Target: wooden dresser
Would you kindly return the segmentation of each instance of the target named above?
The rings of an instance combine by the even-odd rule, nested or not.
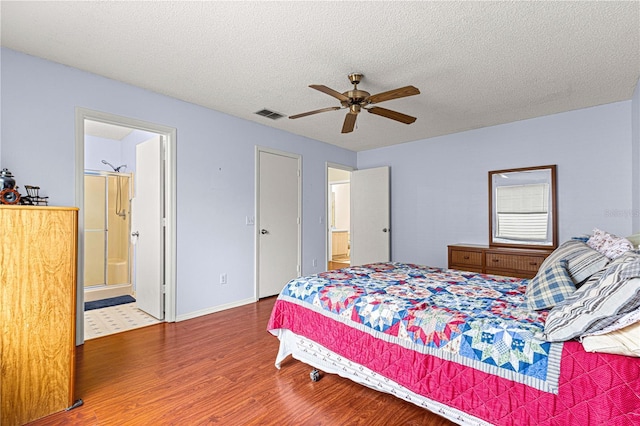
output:
[[[486,245],[456,244],[448,246],[448,268],[482,273],[525,278],[533,278],[544,260],[553,250],[549,249],[508,248],[502,247],[490,247]]]
[[[0,356],[2,376],[0,386],[0,424],[7,426],[20,425],[72,406],[74,397],[76,284],[77,252],[77,208],[68,208],[0,205]]]

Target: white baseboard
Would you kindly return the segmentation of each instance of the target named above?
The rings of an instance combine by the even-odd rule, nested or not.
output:
[[[214,313],[241,306],[256,302],[256,299],[250,298],[252,299],[246,299],[231,303],[193,312],[176,316],[176,322],[187,320]]]

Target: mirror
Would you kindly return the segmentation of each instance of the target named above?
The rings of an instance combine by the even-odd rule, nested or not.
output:
[[[556,165],[489,171],[489,246],[497,246],[556,249],[557,245]]]

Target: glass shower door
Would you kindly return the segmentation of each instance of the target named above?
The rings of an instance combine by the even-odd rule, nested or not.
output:
[[[106,218],[106,180],[104,176],[89,175],[85,175],[84,226],[84,286],[87,287],[106,284],[106,267],[105,258],[107,237]]]

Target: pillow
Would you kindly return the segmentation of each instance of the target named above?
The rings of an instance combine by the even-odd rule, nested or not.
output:
[[[640,321],[640,308],[624,315],[618,319],[612,324],[602,329],[595,331],[591,332],[581,336],[581,338],[588,336],[596,335],[600,335],[608,333],[624,328],[633,324]]]
[[[635,246],[633,247],[637,247],[640,248],[640,234],[634,234],[632,235],[628,236],[625,238]]]
[[[566,268],[568,263],[565,259],[552,264],[550,267],[539,273],[528,283],[525,295],[528,308],[532,310],[550,309],[576,291],[576,287]]]
[[[593,234],[587,242],[587,245],[592,248],[599,251],[603,248],[606,243],[608,234],[604,231],[594,227]]]
[[[567,270],[574,283],[578,286],[592,275],[606,266],[609,260],[606,256],[591,248],[584,242],[577,240],[568,240],[562,244],[555,250],[544,260],[539,269],[539,273],[543,272],[557,262],[561,260],[568,260]]]
[[[590,280],[562,302],[549,311],[545,324],[544,333],[548,341],[564,341],[602,329],[614,323],[624,315],[640,308],[640,263],[640,253],[629,251],[614,261],[613,260],[599,279]]]
[[[584,337],[582,340],[583,347],[588,352],[599,352],[638,357],[640,357],[640,322],[637,322],[624,328],[604,334]]]
[[[592,235],[582,234],[581,235],[575,236],[570,239],[573,240],[577,240],[586,243],[589,239],[591,236]]]
[[[587,242],[588,246],[598,251],[610,259],[614,259],[621,256],[626,252],[634,248],[632,243],[625,238],[616,236],[608,233],[597,228],[594,229],[594,234]]]

